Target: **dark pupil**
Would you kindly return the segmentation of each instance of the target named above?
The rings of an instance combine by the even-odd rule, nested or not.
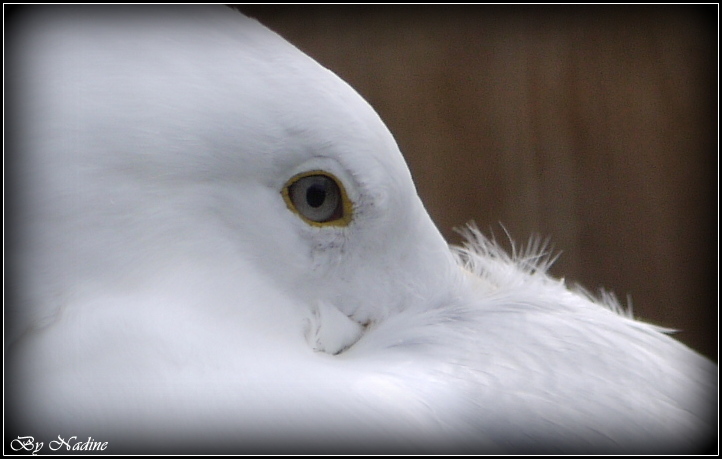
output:
[[[326,196],[326,192],[325,187],[319,184],[314,184],[307,189],[306,196],[306,200],[308,204],[312,207],[316,208],[321,206],[325,200]]]

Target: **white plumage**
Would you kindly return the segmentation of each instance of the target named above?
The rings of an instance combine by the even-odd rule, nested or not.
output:
[[[395,141],[372,109],[346,84],[260,24],[226,8],[63,8],[31,8],[18,19],[9,68],[17,197],[13,327],[6,341],[12,421],[17,434],[52,440],[61,435],[109,441],[108,451],[272,452],[679,452],[696,451],[717,430],[713,415],[716,404],[717,366],[655,328],[626,317],[612,301],[602,304],[546,275],[546,263],[534,250],[511,259],[472,228],[467,249],[449,249],[425,211]]]

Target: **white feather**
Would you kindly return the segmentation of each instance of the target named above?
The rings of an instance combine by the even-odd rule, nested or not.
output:
[[[30,8],[15,36],[8,76],[13,102],[17,195],[16,296],[6,354],[14,432],[49,441],[64,434],[110,442],[107,452],[147,451],[246,452],[693,452],[717,429],[711,414],[716,402],[716,366],[654,327],[630,319],[610,296],[598,301],[546,275],[550,260],[539,245],[509,256],[471,227],[466,248],[450,250],[422,206],[397,145],[374,111],[346,84],[260,24],[226,8]],[[312,226],[289,210],[280,192],[292,176],[313,169],[325,171],[340,179],[354,207],[349,226]]]

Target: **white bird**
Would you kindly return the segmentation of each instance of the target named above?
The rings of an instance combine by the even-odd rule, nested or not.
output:
[[[15,434],[45,442],[72,437],[107,443],[106,452],[681,452],[698,451],[716,432],[717,366],[653,326],[630,319],[613,301],[595,300],[546,274],[547,260],[534,248],[511,257],[471,228],[466,249],[449,248],[425,210],[394,139],[372,108],[343,81],[257,22],[225,7],[32,7],[16,14],[7,70],[14,181],[13,301],[7,313],[14,327],[6,338],[8,422]]]

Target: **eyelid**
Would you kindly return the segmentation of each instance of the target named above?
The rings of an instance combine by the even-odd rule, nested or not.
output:
[[[353,218],[353,203],[349,198],[342,181],[329,172],[321,170],[311,170],[309,171],[300,173],[295,175],[288,180],[282,189],[281,193],[288,208],[308,224],[317,227],[345,227],[349,225]],[[301,214],[294,204],[290,195],[289,188],[295,183],[304,178],[318,175],[324,176],[334,181],[340,190],[341,198],[342,214],[340,218],[324,222],[318,222],[310,219]]]

